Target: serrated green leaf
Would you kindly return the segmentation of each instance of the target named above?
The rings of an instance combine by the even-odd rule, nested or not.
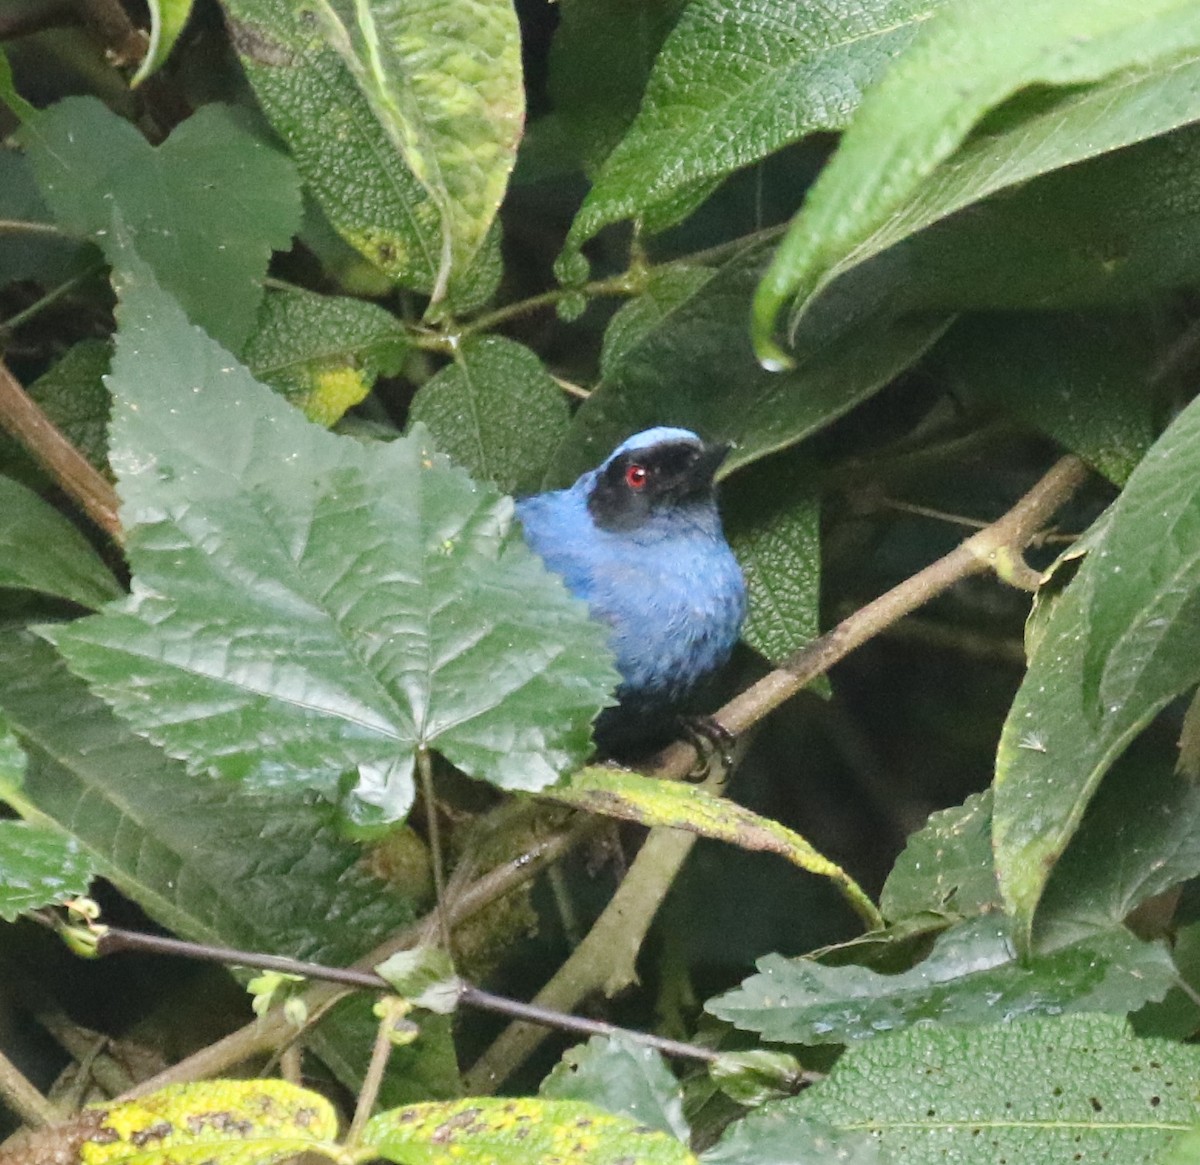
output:
[[[131,87],[137,87],[163,65],[169,56],[190,15],[193,0],[148,0],[151,21],[150,40],[146,55],[130,82]]]
[[[1178,1133],[1191,1127],[1200,1115],[1200,1104],[1190,1083],[1200,1075],[1200,1050],[1173,1041],[1134,1038],[1124,1022],[1113,1017],[1080,1015],[968,1029],[924,1025],[848,1049],[828,1077],[797,1098],[778,1102],[771,1109],[792,1118],[824,1120],[839,1130],[871,1132],[887,1154],[906,1165],[995,1165],[999,1162],[1076,1162],[1083,1165],[1152,1163]]]
[[[1164,95],[1163,73],[1195,66],[1200,46],[1200,16],[1187,0],[1161,0],[1134,8],[1119,0],[1025,0],[999,8],[984,0],[966,0],[941,10],[866,96],[838,150],[811,191],[754,298],[754,340],[757,353],[771,364],[787,363],[771,337],[779,310],[791,298],[801,312],[836,274],[886,244],[876,233],[888,229],[888,243],[992,191],[1042,172],[1157,134],[1193,119],[1198,98],[1152,101],[1150,117],[1141,101],[1148,90],[1159,99]],[[1115,87],[1075,93],[1081,103],[1064,117],[1043,88],[1041,105],[1014,103],[1014,125],[999,124],[994,142],[983,135],[976,160],[987,164],[951,173],[932,199],[937,209],[919,207],[922,188],[938,186],[935,173],[987,114],[1030,86],[1061,87],[1070,101],[1070,88],[1100,83],[1115,75]],[[1031,124],[1021,122],[1026,110],[1035,115]]]
[[[634,118],[655,58],[666,37],[685,6],[684,0],[559,0],[559,22],[550,48],[548,86],[555,113],[571,151],[586,173],[592,174],[623,136]]]
[[[488,232],[506,188],[523,127],[524,106],[518,21],[511,0],[372,0],[320,0],[314,11],[325,36],[357,82],[388,137],[440,213],[442,237],[438,273],[431,295],[435,304],[443,297],[452,273],[465,273]]]
[[[323,1156],[336,1152],[337,1115],[329,1101],[317,1093],[277,1079],[255,1080],[219,1080],[169,1086],[137,1100],[97,1104],[83,1111],[96,1116],[96,1127],[83,1142],[78,1153],[83,1165],[199,1165],[216,1159],[228,1165],[268,1165],[308,1152]]]
[[[943,333],[949,318],[916,317],[893,323],[880,315],[876,304],[836,301],[814,326],[824,337],[821,356],[782,377],[765,372],[753,357],[745,322],[751,295],[766,257],[766,246],[754,245],[709,277],[693,271],[680,279],[654,286],[663,290],[651,303],[622,309],[609,329],[621,329],[606,347],[602,380],[577,412],[550,475],[555,482],[569,481],[594,464],[630,433],[658,424],[681,425],[709,438],[731,440],[735,446],[723,469],[725,473],[789,446],[826,425],[874,393],[915,360]],[[637,312],[632,322],[622,317]]]
[[[637,218],[651,233],[662,230],[688,215],[726,176],[815,131],[843,129],[863,93],[945,0],[875,0],[869,4],[809,6],[782,0],[700,0],[687,7],[655,63],[637,119],[603,166],[568,235],[567,256],[574,253],[603,227],[624,218]]]
[[[772,853],[813,874],[830,879],[851,906],[870,928],[882,924],[882,918],[868,896],[844,870],[816,850],[802,835],[725,798],[718,797],[692,785],[646,778],[637,772],[612,768],[588,767],[572,774],[567,782],[541,792],[544,797],[588,811],[649,826],[678,829],[731,844],[746,850]]]
[[[1163,996],[1178,978],[1169,954],[1161,944],[1142,943],[1122,928],[1099,933],[1019,962],[1004,919],[984,916],[958,925],[938,937],[929,955],[909,971],[886,975],[858,966],[827,967],[811,959],[769,955],[757,961],[758,972],[734,990],[707,1002],[706,1010],[740,1028],[757,1032],[768,1041],[805,1044],[854,1043],[929,1020],[945,1026],[1007,1023],[1020,1016],[1106,1011],[1124,1014]]]
[[[530,491],[540,482],[569,422],[569,412],[563,393],[532,350],[501,336],[470,337],[456,350],[454,362],[430,379],[416,394],[409,412],[410,421],[426,424],[438,448],[478,479],[489,482],[506,493]]]
[[[687,1144],[690,1132],[683,1113],[682,1091],[678,1082],[657,1051],[618,1035],[611,1037],[592,1037],[587,1044],[569,1049],[542,1082],[538,1093],[545,1099],[587,1102],[615,1115],[628,1117],[640,1126],[667,1134]]]
[[[91,545],[68,519],[24,486],[6,477],[0,477],[0,587],[30,589],[64,598],[93,609],[121,595],[123,590]]]
[[[1155,407],[1147,386],[1162,349],[1144,317],[1079,314],[974,316],[956,326],[939,347],[937,357],[956,389],[1017,417],[1079,454],[1118,485],[1124,483],[1155,437]]]
[[[0,919],[12,923],[20,914],[86,894],[95,870],[89,856],[81,852],[73,840],[56,832],[21,821],[0,821]]]
[[[617,1165],[634,1160],[641,1165],[694,1165],[696,1159],[676,1137],[643,1127],[628,1118],[614,1116],[592,1105],[568,1100],[475,1098],[444,1104],[422,1104],[379,1114],[368,1123],[362,1142],[387,1159],[405,1165],[562,1165]]]
[[[929,912],[966,918],[999,907],[1000,902],[991,849],[992,795],[991,790],[969,796],[963,805],[933,813],[923,828],[911,836],[888,877],[881,895],[881,910],[892,922]]]
[[[430,292],[437,277],[441,255],[441,221],[439,211],[392,144],[343,60],[321,35],[303,0],[223,0],[232,43],[268,119],[289,147],[307,187],[341,237],[394,281],[419,292]]]
[[[328,427],[367,395],[378,376],[398,373],[410,346],[407,335],[397,318],[375,305],[347,297],[322,296],[298,289],[267,290],[243,354],[246,365],[258,380],[278,390],[311,420]]]
[[[67,669],[49,646],[25,633],[0,634],[0,705],[30,752],[29,770],[22,789],[4,792],[26,818],[74,839],[98,871],[160,924],[183,939],[345,966],[411,920],[412,908],[394,889],[386,893],[362,865],[360,848],[340,837],[328,811],[286,791],[252,794],[240,785],[192,775],[129,729]],[[343,1002],[313,1033],[314,1049],[351,1089],[359,1086],[376,1025],[366,997]],[[388,1085],[392,1095],[404,1091],[404,1075],[422,1075],[421,1097],[432,1095],[429,1063],[447,1056],[447,1041],[427,1029],[421,1048],[394,1055]]]
[[[131,124],[112,113],[96,98],[71,97],[40,114],[20,132],[43,195],[63,226],[99,242],[113,261],[111,228],[114,212],[118,213],[159,282],[177,297],[191,318],[232,351],[239,351],[253,324],[271,251],[286,247],[300,222],[299,184],[291,161],[243,127],[243,121],[233,109],[219,104],[206,105],[177,127],[163,145],[153,148]]]
[[[512,500],[478,486],[434,452],[422,432],[371,448],[311,425],[187,321],[133,256],[123,258],[119,335],[109,386],[113,393],[112,459],[119,481],[135,593],[98,616],[46,631],[75,668],[133,725],[197,771],[211,770],[265,787],[314,788],[364,823],[396,821],[409,809],[417,749],[437,749],[466,773],[512,788],[538,789],[586,757],[590,723],[616,683],[605,632],[529,550],[514,526]]]
[[[700,1156],[704,1165],[806,1165],[810,1162],[822,1165],[887,1165],[894,1160],[869,1132],[839,1130],[824,1122],[795,1116],[779,1105],[768,1104],[751,1112],[731,1125],[717,1144]]]
[[[820,632],[820,487],[809,466],[774,457],[738,474],[722,487],[722,512],[728,537],[745,575],[749,602],[747,617],[741,637],[775,665],[817,637]]]
[[[997,753],[993,837],[997,872],[1005,904],[1020,924],[1019,938],[1028,937],[1034,913],[1053,865],[1066,847],[1102,777],[1132,739],[1164,705],[1200,681],[1200,655],[1196,651],[1200,589],[1200,405],[1193,403],[1178,416],[1134,471],[1079,571],[1048,613],[1029,661],[1029,668],[1008,715]]]

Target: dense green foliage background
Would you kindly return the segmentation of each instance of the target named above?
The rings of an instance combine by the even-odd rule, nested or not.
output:
[[[0,582],[0,1058],[43,1091],[107,1037],[93,1080],[55,1088],[56,1102],[117,1093],[250,1021],[250,1003],[227,972],[141,956],[82,963],[36,921],[90,886],[109,923],[344,967],[431,912],[436,849],[453,896],[478,895],[452,943],[459,973],[500,992],[547,1002],[726,1051],[787,1051],[805,1070],[788,1084],[763,1058],[676,1067],[626,1039],[515,1050],[492,1018],[420,1012],[420,1037],[393,1053],[381,1096],[385,1107],[493,1089],[545,1096],[544,1121],[586,1100],[686,1141],[709,1162],[1194,1161],[1200,1074],[1200,797],[1194,693],[1200,674],[1200,10],[1197,0],[560,0],[78,0],[8,0],[0,17]],[[648,782],[681,774],[679,749],[633,780],[588,770],[589,726],[615,681],[602,630],[523,547],[509,496],[569,482],[631,432],[660,423],[735,443],[721,485],[727,531],[752,587],[745,644],[727,679],[725,718],[746,732],[727,786],[659,796]],[[375,1038],[369,999],[357,996],[305,1029],[304,1078],[351,1108]],[[647,926],[608,942],[612,894],[636,895]],[[772,713],[766,691],[792,674],[808,685]],[[29,1117],[0,1081],[0,1133]]]

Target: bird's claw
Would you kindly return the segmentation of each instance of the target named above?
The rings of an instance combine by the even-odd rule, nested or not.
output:
[[[733,747],[736,743],[736,736],[711,716],[705,715],[679,716],[679,726],[682,733],[697,753],[697,762],[685,777],[690,781],[701,781],[709,775],[714,756],[718,756],[725,770],[729,770],[733,763]]]

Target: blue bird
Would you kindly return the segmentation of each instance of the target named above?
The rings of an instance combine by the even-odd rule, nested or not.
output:
[[[586,601],[594,618],[612,627],[610,642],[622,680],[616,692],[618,706],[603,711],[595,724],[596,741],[603,751],[619,753],[657,743],[671,732],[673,716],[706,678],[725,663],[738,640],[747,605],[743,574],[723,534],[715,499],[714,474],[728,452],[728,445],[707,445],[694,433],[680,428],[656,427],[629,437],[597,468],[583,474],[570,488],[532,496],[516,503],[526,542],[578,597]]]

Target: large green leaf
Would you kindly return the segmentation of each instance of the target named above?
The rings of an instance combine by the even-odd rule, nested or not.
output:
[[[1200,405],[1194,402],[1175,420],[1134,471],[1079,570],[1040,624],[1026,675],[1008,715],[997,754],[993,837],[998,877],[1005,904],[1020,922],[1020,935],[1027,936],[1049,873],[1070,839],[1103,775],[1132,739],[1164,705],[1200,679]]]
[[[134,577],[133,595],[97,616],[48,631],[74,668],[140,730],[197,771],[213,770],[261,785],[315,788],[362,821],[395,821],[411,804],[416,750],[436,749],[467,773],[506,787],[540,789],[587,755],[590,723],[616,681],[603,629],[526,547],[514,526],[512,500],[477,485],[434,452],[423,432],[370,448],[310,424],[187,320],[130,254],[120,284],[120,328],[110,385],[114,398],[112,444]]]
[[[541,480],[568,424],[569,413],[563,393],[533,351],[503,336],[470,337],[457,348],[453,362],[432,378],[417,392],[410,409],[410,421],[426,424],[439,448],[475,477],[509,493],[533,490]]]
[[[1177,1134],[1200,1119],[1200,1103],[1192,1083],[1200,1074],[1200,1049],[1171,1041],[1134,1038],[1124,1022],[1111,1016],[1080,1016],[1034,1019],[975,1029],[923,1026],[850,1048],[827,1077],[799,1097],[778,1102],[767,1109],[797,1119],[826,1121],[839,1130],[871,1132],[891,1158],[906,1165],[996,1165],[1000,1162],[1046,1165],[1053,1163],[1151,1165]]]
[[[78,274],[88,262],[99,260],[93,248],[75,239],[57,234],[52,229],[53,217],[40,194],[28,158],[15,150],[0,150],[0,219],[20,225],[0,231],[0,287],[17,280],[35,279],[44,286],[49,286]]]
[[[74,842],[93,867],[162,925],[184,939],[302,958],[337,966],[347,965],[411,920],[411,906],[394,888],[387,892],[367,873],[360,848],[341,838],[328,811],[291,791],[253,792],[241,785],[191,773],[134,733],[66,669],[49,646],[24,632],[0,634],[0,707],[29,750],[29,769],[22,787],[6,784],[2,794],[33,824],[54,829]],[[370,1000],[351,1000],[327,1021],[315,1033],[316,1048],[350,1087],[357,1087],[369,1051]],[[425,1060],[444,1053],[428,1038],[415,1051],[399,1050],[400,1072],[422,1071]],[[366,1014],[366,1024],[356,1023],[358,1011]]]
[[[885,975],[859,966],[826,967],[812,959],[767,955],[757,962],[758,971],[736,989],[706,1003],[707,1010],[742,1029],[758,1032],[765,1040],[808,1044],[857,1042],[923,1022],[951,1025],[1006,1023],[1020,1016],[1104,1011],[1125,1014],[1164,996],[1178,976],[1169,954],[1161,944],[1143,944],[1123,929],[1111,929],[1018,962],[1004,918],[985,916],[963,923],[939,936],[928,956],[909,971]]]
[[[1195,82],[1200,35],[1200,14],[1189,0],[1158,0],[1133,7],[1122,0],[1022,0],[999,7],[986,0],[966,0],[942,10],[864,99],[835,156],[816,183],[755,296],[754,342],[759,356],[775,364],[787,361],[770,337],[781,306],[793,298],[801,311],[840,270],[955,208],[1039,173],[1162,132],[1195,118],[1200,108]],[[985,115],[1034,85],[1044,87],[1020,97],[982,135],[969,164],[938,181],[937,167],[954,153]],[[1062,87],[1067,104],[1062,109],[1045,87]],[[938,187],[924,208],[919,201],[924,186]],[[1086,85],[1116,78],[1090,93]]]
[[[440,212],[442,237],[438,273],[432,300],[441,300],[452,274],[466,272],[488,232],[505,191],[523,127],[524,107],[519,30],[512,0],[320,0],[313,10],[325,35],[356,80],[392,144]]]
[[[570,256],[603,227],[624,218],[636,218],[650,231],[660,231],[685,216],[731,173],[815,131],[842,129],[867,88],[945,0],[878,0],[856,5],[803,5],[784,0],[698,0],[687,7],[656,61],[638,117],[604,164],[570,231],[566,252]]]
[[[323,37],[305,0],[223,0],[232,41],[266,116],[289,147],[305,183],[340,236],[393,280],[413,290],[429,292],[435,284],[442,259],[441,214],[429,194],[408,168],[340,55]]]
[[[615,1114],[635,1119],[640,1125],[672,1135],[686,1143],[690,1131],[683,1113],[682,1093],[678,1082],[657,1051],[635,1043],[623,1036],[605,1037],[596,1036],[585,1045],[569,1049],[540,1086],[540,1095],[548,1099],[585,1101]]]
[[[379,375],[399,373],[410,344],[400,321],[378,306],[348,297],[322,296],[298,289],[268,291],[263,300],[254,330],[245,346],[244,360],[257,379],[277,389],[313,421],[329,426],[365,397]]]
[[[26,487],[6,477],[0,477],[0,587],[31,589],[62,597],[90,608],[96,608],[121,595],[122,589],[91,545],[70,521]]]
[[[94,874],[94,865],[73,840],[52,830],[17,821],[3,820],[0,824],[0,920],[11,922],[20,914],[84,895]]]
[[[943,332],[949,319],[919,316],[890,324],[873,303],[830,301],[828,314],[814,320],[814,330],[822,329],[825,344],[818,358],[782,377],[764,372],[753,356],[745,324],[751,294],[765,260],[765,247],[757,244],[712,274],[693,271],[651,283],[649,304],[637,298],[614,317],[603,355],[601,382],[576,413],[551,475],[562,482],[597,464],[625,435],[664,422],[689,428],[710,439],[721,438],[735,442],[726,472],[793,444],[847,412],[915,361]]]
[[[153,148],[132,125],[91,98],[67,98],[28,122],[21,133],[43,195],[63,227],[101,242],[112,257],[110,228],[116,211],[160,282],[177,297],[191,318],[232,351],[239,351],[253,324],[271,251],[287,247],[300,221],[300,194],[295,170],[287,158],[247,130],[237,112],[218,104],[206,105],[177,127],[162,145]]]
[[[728,1127],[718,1143],[700,1156],[704,1165],[797,1165],[808,1162],[835,1165],[887,1165],[894,1160],[868,1132],[839,1130],[821,1121],[797,1117],[776,1105],[767,1105],[754,1110]]]
[[[953,388],[1023,420],[1078,453],[1117,484],[1123,483],[1154,440],[1156,410],[1147,387],[1162,349],[1147,320],[1141,316],[1072,314],[973,316],[955,327],[939,347],[936,359]]]

